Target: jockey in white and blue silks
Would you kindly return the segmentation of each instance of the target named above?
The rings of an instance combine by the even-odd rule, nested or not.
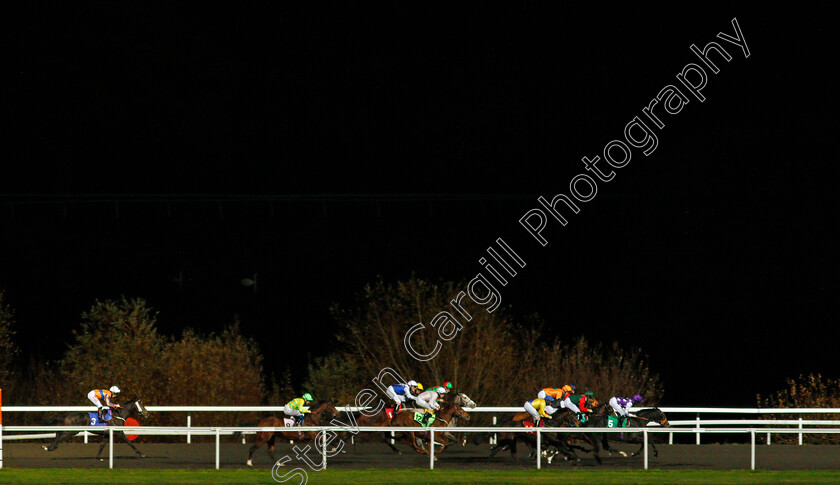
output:
[[[412,380],[405,384],[397,384],[389,386],[386,390],[386,395],[394,401],[398,408],[409,399],[414,401],[418,398],[413,393],[417,386],[416,382]]]

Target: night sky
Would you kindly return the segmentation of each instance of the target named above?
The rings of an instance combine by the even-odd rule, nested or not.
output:
[[[643,347],[666,386],[665,405],[756,406],[755,396],[782,389],[787,378],[814,371],[837,379],[838,270],[836,125],[836,83],[827,72],[836,59],[825,20],[771,12],[703,9],[690,17],[643,11],[580,16],[549,2],[474,8],[384,2],[288,9],[270,3],[238,2],[229,4],[43,5],[9,13],[5,153],[0,182],[0,286],[17,315],[19,341],[26,353],[59,358],[81,316],[97,298],[142,297],[159,312],[160,330],[176,336],[184,326],[218,331],[239,315],[243,332],[261,343],[269,373],[290,367],[299,382],[309,356],[325,355],[335,347],[329,304],[354,305],[354,294],[379,275],[390,281],[411,277],[468,280],[480,272],[485,249],[501,236],[527,263],[500,293],[514,315],[541,314],[553,335]],[[586,171],[580,158],[600,155],[610,140],[622,139],[625,126],[663,90],[687,64],[700,62],[688,47],[716,41],[732,55],[730,63],[713,56],[721,72],[708,75],[702,103],[693,96],[677,115],[663,115],[656,149],[648,157],[634,147],[631,159],[562,225],[549,218],[543,248],[518,222],[525,213],[559,193],[569,194],[569,181]],[[736,17],[751,54],[715,36],[720,32],[733,36]],[[257,273],[257,289],[239,284]]]

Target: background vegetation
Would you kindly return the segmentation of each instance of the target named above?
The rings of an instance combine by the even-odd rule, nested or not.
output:
[[[536,315],[516,318],[502,307],[490,314],[479,307],[468,309],[474,317],[452,341],[445,342],[439,356],[424,363],[411,358],[403,347],[404,331],[417,322],[429,323],[435,314],[449,308],[449,301],[466,285],[462,282],[431,282],[415,278],[390,284],[380,279],[364,287],[351,307],[334,306],[330,311],[341,327],[336,336],[339,343],[330,354],[309,358],[308,376],[301,388],[293,389],[288,371],[278,376],[265,374],[262,352],[268,350],[241,333],[236,315],[220,333],[205,333],[193,328],[184,328],[179,336],[160,335],[156,327],[157,312],[142,298],[97,301],[83,314],[64,355],[53,362],[18,353],[15,341],[15,314],[0,291],[0,386],[4,391],[4,405],[85,405],[87,392],[96,387],[120,385],[123,398],[138,396],[150,405],[281,405],[304,391],[339,405],[352,404],[359,389],[373,386],[371,381],[385,366],[396,369],[407,379],[415,379],[429,386],[449,381],[482,406],[516,406],[534,397],[538,389],[572,383],[580,390],[592,389],[599,399],[638,393],[645,395],[645,405],[660,405],[666,390],[641,348],[624,348],[618,343],[593,343],[580,336],[567,340],[546,337],[551,328]],[[788,380],[788,387],[766,398],[758,397],[760,407],[840,407],[840,382],[817,375]],[[254,424],[261,416],[256,413],[194,413],[193,426]],[[182,413],[153,413],[144,425],[182,425],[187,421]],[[6,416],[8,424],[33,424],[45,422],[37,413],[14,413]],[[415,345],[433,348],[435,332],[417,332]],[[807,441],[837,441],[837,436],[807,436]],[[783,442],[798,438],[786,435],[773,438]]]
[[[769,408],[840,408],[840,379],[825,379],[819,374],[811,374],[807,376],[800,375],[797,379],[788,379],[786,388],[778,391],[766,398],[757,395],[758,406]],[[764,417],[764,419],[793,420],[799,419],[840,420],[840,414],[821,414],[817,415],[799,414],[776,414]],[[821,443],[840,444],[840,435],[832,434],[821,435],[817,434],[804,434],[802,443]],[[798,434],[776,434],[772,436],[772,442],[785,443],[798,443],[799,438]]]

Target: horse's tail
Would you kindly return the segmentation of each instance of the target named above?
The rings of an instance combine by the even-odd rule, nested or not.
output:
[[[231,436],[232,436],[235,441],[240,439],[244,440],[246,439],[243,431],[238,430],[233,432]],[[247,422],[245,423],[237,423],[235,427],[252,427],[259,426],[259,423],[251,422]]]

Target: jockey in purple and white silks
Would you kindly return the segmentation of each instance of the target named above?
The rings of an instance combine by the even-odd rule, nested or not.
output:
[[[629,409],[633,406],[634,402],[642,402],[642,395],[636,394],[631,398],[619,397],[617,396],[613,397],[609,400],[609,404],[619,417],[623,417],[625,418],[629,416]]]

